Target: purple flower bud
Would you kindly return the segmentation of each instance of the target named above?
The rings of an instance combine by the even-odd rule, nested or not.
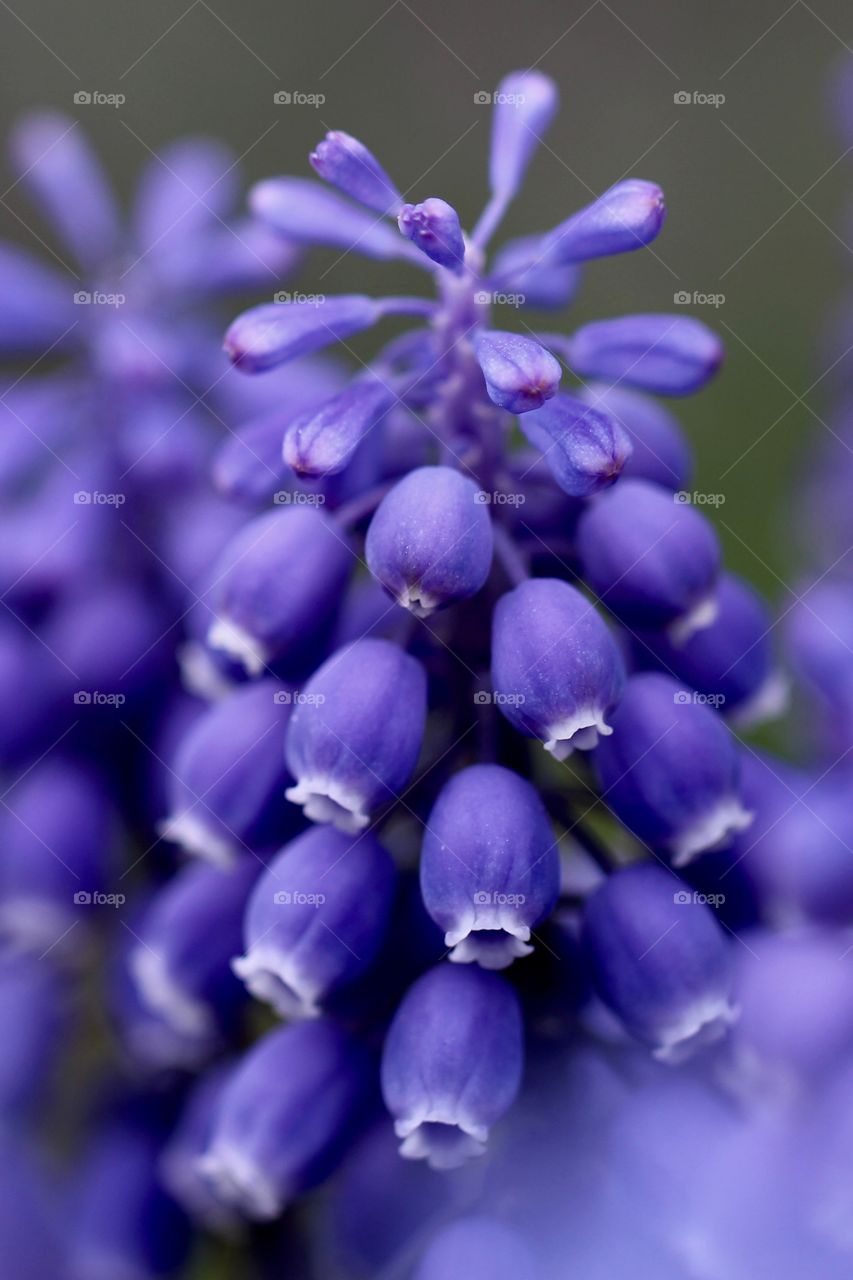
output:
[[[731,1003],[732,973],[729,945],[710,908],[688,891],[681,880],[656,864],[641,863],[615,870],[584,905],[584,941],[593,979],[601,999],[618,1015],[632,1035],[653,1049],[661,1060],[676,1062],[723,1035],[736,1015]]]
[[[684,866],[700,853],[721,844],[726,837],[747,827],[752,818],[741,802],[739,759],[733,737],[714,711],[666,675],[644,674],[629,678],[622,701],[613,716],[613,737],[599,743],[595,761],[606,803],[622,823],[653,848],[669,854],[675,866]]]
[[[629,435],[633,448],[624,470],[625,477],[648,480],[674,491],[686,490],[693,468],[692,451],[677,422],[668,409],[649,396],[618,386],[595,384],[579,389],[579,398],[616,419]]]
[[[497,252],[491,265],[487,282],[494,292],[506,294],[515,294],[522,305],[546,309],[562,309],[572,302],[580,282],[580,269],[573,265],[558,265],[543,258],[541,251],[541,237],[534,235],[517,238],[503,245]]]
[[[64,1050],[64,1035],[72,992],[50,959],[5,954],[0,961],[0,1036],[4,1049],[0,1062],[0,1113],[5,1118],[17,1112],[21,1117],[44,1104],[46,1088]]]
[[[311,660],[330,627],[352,565],[353,553],[333,522],[313,506],[292,506],[256,517],[228,544],[220,563],[215,594],[216,618],[209,629],[209,643],[242,662],[248,673],[255,675],[274,662],[290,673],[300,674]]]
[[[239,1217],[231,1207],[219,1199],[198,1168],[198,1163],[208,1146],[223,1093],[235,1070],[235,1064],[229,1061],[210,1068],[195,1081],[185,1101],[177,1124],[163,1150],[159,1162],[162,1181],[166,1189],[196,1224],[218,1234],[235,1234],[239,1225]]]
[[[382,1092],[401,1142],[400,1154],[409,1159],[425,1159],[435,1169],[451,1169],[484,1152],[490,1129],[511,1106],[520,1086],[523,1068],[523,1032],[520,1006],[513,990],[502,978],[477,966],[441,964],[421,977],[410,989],[400,1005],[385,1040],[382,1064]]]
[[[372,574],[398,603],[420,617],[426,617],[437,609],[472,596],[482,588],[490,571],[494,540],[488,508],[479,501],[480,494],[474,482],[449,466],[432,466],[410,471],[383,499],[371,521],[366,538],[366,560]]]
[[[380,319],[385,310],[382,303],[366,296],[356,295],[322,298],[316,300],[264,304],[246,310],[232,323],[225,336],[225,351],[231,361],[245,371],[254,373],[269,369],[300,356],[312,353],[370,327]]]
[[[283,459],[298,475],[323,476],[336,474],[347,466],[364,437],[382,418],[397,398],[393,389],[371,374],[354,380],[340,392],[319,405],[306,410],[290,422],[284,435]]]
[[[342,131],[330,131],[309,156],[311,165],[320,177],[358,201],[381,214],[389,214],[398,210],[402,197],[395,185],[370,151],[357,139]]]
[[[444,931],[452,962],[476,962],[486,969],[505,969],[516,958],[532,953],[531,931],[553,910],[559,890],[560,867],[558,850],[543,803],[533,787],[516,773],[496,765],[480,764],[461,770],[444,786],[430,814],[423,843],[420,872],[422,894],[428,913]]]
[[[62,275],[17,247],[0,243],[0,348],[5,356],[52,347],[74,328],[76,319],[72,293]]]
[[[517,414],[522,414],[538,408],[556,394],[561,378],[560,365],[553,355],[537,342],[529,338],[508,332],[484,331],[475,337],[475,354],[483,372],[489,397],[497,405]]]
[[[505,716],[521,733],[543,740],[547,750],[562,760],[575,748],[588,749],[596,745],[599,734],[607,735],[612,731],[605,719],[619,701],[625,680],[622,659],[613,637],[592,603],[567,583],[553,579],[531,579],[500,598],[494,613],[492,645],[492,675],[497,703]]]
[[[577,549],[584,578],[610,611],[628,626],[648,629],[670,627],[676,641],[686,640],[692,632],[710,624],[716,615],[715,594],[722,553],[713,527],[700,512],[652,483],[638,480],[625,480],[592,502],[580,519],[577,532]]]
[[[275,846],[290,832],[292,812],[283,797],[290,778],[281,755],[281,738],[292,707],[291,694],[275,681],[267,680],[239,688],[207,709],[193,725],[180,746],[169,778],[170,815],[162,835],[181,844],[185,850],[227,867],[246,846],[262,849]]]
[[[357,252],[366,256],[382,260],[405,258],[424,265],[422,257],[391,226],[312,181],[298,178],[276,178],[257,183],[250,191],[249,203],[254,215],[297,244],[323,244]]]
[[[665,633],[646,634],[637,648],[641,662],[650,658],[649,649],[667,672],[701,695],[727,717],[735,714],[739,724],[752,723],[766,714],[778,714],[784,704],[784,682],[774,669],[771,640],[772,618],[767,604],[745,581],[731,574],[722,574],[716,596],[719,611],[713,623],[690,636],[682,645],[673,644]]]
[[[335,1167],[366,1096],[368,1070],[360,1048],[329,1021],[320,1020],[295,1024],[268,1033],[243,1056],[221,1097],[207,1150],[198,1165],[218,1196],[248,1218],[263,1220],[275,1219],[297,1194],[317,1184]]]
[[[533,152],[552,121],[558,107],[558,93],[554,82],[538,70],[513,72],[502,80],[495,95],[489,174],[491,191],[508,199],[516,193],[522,183]]]
[[[578,330],[567,342],[567,362],[579,377],[624,382],[631,386],[665,395],[688,395],[700,389],[715,375],[723,361],[724,351],[719,338],[701,322],[691,317],[662,314],[646,314],[620,317],[591,323]]]
[[[544,237],[541,246],[541,254],[550,262],[564,264],[623,253],[644,247],[659,234],[666,216],[663,191],[654,184],[636,179],[628,179],[617,184],[589,205],[573,215]]]
[[[261,866],[257,859],[247,856],[228,870],[197,862],[182,869],[155,895],[135,930],[137,944],[130,954],[128,962],[142,1001],[176,1031],[213,1051],[232,1027],[235,1013],[241,1005],[244,990],[231,972],[231,959],[239,951],[244,908]]]
[[[0,840],[4,852],[0,865],[0,935],[16,949],[42,951],[62,947],[66,936],[70,946],[77,946],[72,931],[76,924],[94,925],[97,917],[96,897],[106,891],[111,878],[116,833],[108,799],[97,775],[90,769],[53,756],[36,763],[7,793],[0,814]]]
[[[89,269],[106,260],[115,249],[119,226],[115,199],[97,157],[74,120],[57,112],[41,111],[22,117],[13,131],[10,144],[18,179],[30,192],[59,235],[82,264]]]
[[[401,233],[434,262],[453,271],[462,269],[465,255],[465,244],[458,215],[451,205],[438,197],[432,197],[419,204],[404,204],[398,216],[398,223]]]
[[[849,581],[829,577],[802,591],[785,619],[785,640],[795,674],[803,684],[817,712],[820,728],[825,731],[830,749],[837,753],[846,751],[853,739],[853,606]]]
[[[420,664],[391,642],[366,638],[336,652],[310,677],[289,724],[286,739],[286,760],[297,783],[285,793],[294,804],[302,805],[306,816],[316,822],[332,822],[343,831],[355,833],[368,825],[371,812],[395,798],[411,777],[420,751],[426,716],[426,676]]]
[[[316,1016],[329,995],[364,972],[376,958],[387,929],[395,893],[396,873],[393,861],[378,842],[367,832],[354,839],[328,827],[314,827],[284,847],[257,882],[247,906],[243,934],[245,954],[233,962],[234,971],[257,998],[268,1002],[283,1016]]]
[[[91,1280],[116,1280],[120,1277],[168,1277],[181,1271],[191,1245],[188,1220],[161,1185],[158,1163],[166,1126],[163,1104],[157,1098],[142,1098],[118,1108],[116,1114],[101,1122],[82,1157],[75,1160],[72,1209],[68,1216],[64,1246],[70,1275]]]
[[[558,395],[541,408],[523,416],[519,424],[529,440],[542,449],[546,461],[560,487],[572,497],[588,497],[611,485],[618,479],[632,452],[631,440],[618,421],[607,413],[594,408],[571,396]]]

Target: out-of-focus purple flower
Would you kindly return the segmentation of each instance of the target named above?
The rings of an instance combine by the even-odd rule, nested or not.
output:
[[[669,871],[650,862],[615,870],[584,905],[584,941],[594,983],[603,1001],[615,1012],[633,1036],[650,1046],[662,1060],[675,1061],[724,1034],[735,1015],[732,1000],[732,969],[729,944],[708,905],[697,898]]]
[[[522,1021],[517,997],[503,979],[474,965],[454,966],[444,964],[428,972],[414,984],[398,1009],[385,1042],[382,1065],[382,1088],[386,1105],[394,1118],[396,1134],[402,1140],[401,1155],[413,1159],[426,1159],[433,1168],[452,1168],[484,1152],[490,1130],[509,1108],[520,1086],[523,1063]]]
[[[366,827],[374,810],[394,799],[410,778],[420,752],[426,714],[426,678],[420,663],[386,640],[367,639],[356,642],[332,655],[309,679],[291,719],[286,736],[286,761],[297,783],[286,792],[291,801],[302,806],[307,817],[318,822],[332,822],[343,831],[356,832]]]
[[[569,584],[553,579],[530,579],[502,597],[495,608],[492,644],[492,676],[500,710],[521,733],[544,740],[546,749],[562,760],[575,748],[588,749],[596,745],[599,735],[612,732],[606,719],[618,702],[624,682],[624,666],[614,640],[594,606]]]
[[[539,71],[532,70],[512,73],[503,78],[494,96],[495,106],[489,168],[490,187],[493,195],[508,200],[516,194],[522,183],[534,151],[552,121],[558,106],[558,93],[554,82]]]
[[[372,574],[398,603],[422,618],[436,610],[476,594],[484,585],[491,567],[493,544],[491,520],[474,481],[449,467],[422,467],[410,472],[384,497],[370,523],[366,536],[365,557]]]
[[[715,712],[668,676],[643,673],[629,678],[621,701],[612,717],[613,736],[600,741],[594,758],[606,804],[639,839],[670,856],[675,866],[684,866],[702,852],[722,844],[727,837],[748,827],[752,817],[742,803],[738,754],[731,734]]]
[[[247,1218],[273,1220],[298,1193],[320,1182],[336,1165],[367,1097],[369,1077],[367,1059],[360,1047],[328,1020],[300,1023],[268,1033],[245,1054],[223,1090],[207,1148],[198,1165],[218,1196]]]
[[[705,325],[691,317],[667,315],[636,315],[589,323],[565,341],[566,360],[573,371],[582,378],[624,382],[629,386],[665,395],[688,395],[700,389],[716,374],[723,360],[723,349],[720,340]]]
[[[198,1163],[208,1146],[224,1091],[236,1068],[236,1061],[228,1060],[211,1067],[197,1078],[184,1101],[179,1118],[160,1155],[159,1170],[164,1187],[196,1224],[213,1232],[226,1235],[235,1235],[241,1220],[233,1208],[218,1198],[198,1167]]]
[[[689,504],[673,500],[672,494],[647,481],[625,480],[598,497],[580,517],[576,543],[584,577],[606,606],[628,626],[647,629],[670,627],[675,640],[685,640],[692,632],[710,624],[716,615],[715,593],[721,558],[719,543],[711,524]]]
[[[223,551],[215,594],[216,618],[209,631],[210,644],[242,662],[249,674],[256,676],[273,665],[297,675],[302,673],[327,633],[352,564],[352,554],[345,538],[329,518],[312,506],[292,506],[261,515],[249,522]]]
[[[313,828],[284,847],[257,881],[246,908],[243,935],[244,954],[233,961],[233,969],[254,996],[269,1003],[283,1016],[316,1016],[331,993],[360,976],[377,956],[388,927],[395,894],[396,874],[393,862],[377,840],[367,833],[353,838],[326,826]]]
[[[0,1038],[5,1047],[0,1063],[0,1122],[4,1123],[15,1115],[21,1116],[34,1107],[43,1105],[46,1087],[54,1073],[65,1045],[70,990],[52,960],[6,954],[0,960]]]
[[[290,778],[281,755],[281,735],[293,709],[293,693],[275,681],[265,680],[239,689],[209,708],[192,726],[176,756],[170,779],[170,816],[163,825],[163,837],[180,843],[186,850],[226,866],[245,848],[259,849],[274,847],[292,829],[288,807],[282,795]]]
[[[536,1274],[537,1266],[533,1255],[525,1241],[518,1233],[496,1220],[485,1217],[472,1216],[460,1219],[439,1229],[428,1244],[415,1270],[413,1280],[448,1280],[465,1277],[469,1280],[515,1280]]]
[[[558,851],[544,806],[533,787],[523,778],[502,766],[479,764],[460,771],[446,784],[428,818],[420,863],[421,888],[427,910],[444,932],[451,960],[464,963],[474,961],[487,969],[503,969],[517,957],[532,953],[531,932],[552,910],[558,894],[560,874]]]
[[[246,902],[260,870],[260,862],[247,856],[230,869],[198,863],[185,867],[157,892],[135,928],[137,944],[128,960],[142,1000],[179,1034],[196,1040],[212,1053],[232,1029],[245,992],[231,971],[231,960],[240,948],[242,920]]]

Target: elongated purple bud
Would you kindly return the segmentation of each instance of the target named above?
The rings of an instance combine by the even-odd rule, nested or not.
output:
[[[354,559],[346,541],[331,520],[314,507],[292,506],[256,517],[228,544],[220,563],[214,597],[216,618],[209,629],[209,643],[242,663],[250,674],[257,675],[270,663],[280,664],[291,673],[300,674],[309,665],[331,624]]]
[[[688,395],[700,389],[718,372],[724,357],[724,349],[718,337],[701,322],[691,317],[660,314],[647,314],[620,317],[591,323],[578,330],[567,342],[567,360],[573,371],[581,377],[623,382],[630,386],[664,395]]]
[[[394,1121],[402,1156],[411,1159],[424,1159],[435,1169],[454,1168],[485,1151],[490,1129],[509,1110],[520,1086],[523,1068],[523,1033],[520,1006],[512,988],[499,976],[473,965],[455,966],[443,964],[425,974],[411,987],[396,1013],[385,1041],[382,1063],[382,1093]]]
[[[520,426],[529,440],[541,449],[551,471],[560,487],[573,497],[586,498],[611,485],[618,479],[632,452],[631,439],[616,419],[574,397],[560,394],[540,408],[522,416]]]
[[[297,783],[286,792],[288,799],[302,806],[307,817],[317,822],[331,822],[344,831],[355,833],[368,825],[371,812],[395,798],[410,779],[420,751],[426,716],[426,677],[421,665],[397,646],[385,640],[364,639],[334,653],[311,677],[293,714],[286,737],[286,760]]]
[[[611,633],[592,603],[571,585],[555,579],[532,579],[520,585],[499,599],[494,615],[492,643],[492,673],[495,701],[504,715],[521,733],[543,740],[547,750],[562,760],[575,748],[588,749],[612,730],[606,719],[619,701],[625,681],[622,659]]]
[[[723,1035],[736,1016],[731,1000],[732,970],[729,943],[701,895],[694,895],[680,879],[655,863],[647,862],[615,870],[585,904],[583,919],[584,943],[594,982],[602,1000],[617,1014],[632,1035],[650,1047],[661,1060],[678,1062]]]
[[[663,192],[657,185],[637,179],[628,179],[617,184],[589,205],[573,215],[544,237],[541,244],[541,253],[548,262],[567,264],[631,251],[643,247],[657,237],[667,216]]]
[[[284,435],[283,460],[299,474],[321,476],[336,474],[346,467],[364,437],[382,418],[398,398],[392,388],[370,374],[355,380],[340,392],[317,407],[299,414],[289,425]]]
[[[198,1165],[218,1196],[248,1218],[260,1220],[275,1219],[296,1195],[320,1182],[337,1164],[367,1095],[368,1065],[358,1045],[330,1022],[318,1019],[271,1031],[245,1054],[223,1091],[208,1147]]]
[[[463,265],[465,254],[465,244],[458,215],[453,207],[440,198],[432,197],[419,204],[404,204],[398,216],[398,223],[401,233],[434,262],[453,271],[458,271]]]
[[[330,131],[309,156],[310,163],[319,176],[361,203],[381,214],[389,214],[397,212],[403,197],[385,171],[370,151],[357,139],[342,131]]]
[[[552,80],[540,72],[532,70],[511,73],[502,80],[495,94],[489,173],[492,193],[509,199],[519,190],[534,151],[555,115],[559,100],[557,88]]]
[[[448,1280],[452,1277],[463,1277],[467,1280],[516,1280],[537,1275],[540,1271],[527,1244],[519,1234],[499,1221],[482,1216],[469,1216],[440,1227],[427,1245],[413,1274],[413,1280]]]
[[[197,1225],[218,1234],[231,1235],[239,1231],[240,1217],[231,1206],[219,1199],[197,1166],[210,1141],[219,1106],[226,1087],[234,1072],[236,1064],[229,1060],[210,1068],[195,1080],[184,1102],[180,1117],[161,1154],[159,1164],[162,1181],[167,1191]]]
[[[711,707],[695,699],[669,676],[654,673],[630,677],[621,702],[612,716],[614,735],[598,744],[595,761],[606,803],[623,824],[649,846],[670,856],[675,866],[683,866],[705,851],[721,845],[728,837],[748,827],[752,819],[742,801],[738,752],[732,735]]]
[[[599,496],[582,515],[577,529],[577,548],[584,578],[610,610],[630,627],[654,629],[668,627],[677,643],[714,621],[717,607],[715,595],[721,560],[719,543],[712,525],[700,512],[674,495],[646,481],[624,480],[610,491]]]
[[[580,282],[580,269],[573,265],[558,265],[543,258],[541,250],[541,236],[531,235],[509,241],[498,250],[491,265],[487,282],[495,294],[504,296],[522,305],[546,309],[562,309],[572,301]]]
[[[0,243],[0,348],[5,356],[54,346],[66,336],[71,338],[77,317],[72,292],[62,275],[16,246]]]
[[[165,838],[179,842],[185,850],[226,867],[242,852],[275,847],[292,832],[292,812],[284,799],[284,789],[291,780],[281,755],[281,738],[292,709],[292,693],[273,679],[240,687],[208,708],[192,726],[180,746],[170,771],[169,792],[170,816],[161,829]]]
[[[479,500],[481,495],[473,481],[448,466],[420,467],[401,479],[383,499],[368,528],[365,552],[369,570],[395,600],[421,618],[439,609],[476,594],[487,580],[492,560],[493,538],[488,508]]]
[[[0,1113],[6,1118],[16,1113],[21,1117],[44,1105],[48,1085],[60,1060],[65,1061],[65,1032],[69,1025],[68,1013],[72,1005],[72,990],[57,967],[42,957],[6,953],[0,960],[0,1037],[5,1047],[0,1063]]]
[[[252,373],[260,372],[342,340],[375,324],[383,314],[382,303],[363,295],[353,295],[325,298],[318,296],[317,300],[265,304],[252,308],[238,316],[227,331],[224,346],[229,359],[243,370]]]
[[[522,414],[538,408],[556,394],[561,378],[561,368],[555,357],[535,340],[513,333],[486,330],[475,337],[475,354],[483,372],[489,397],[497,405],[517,414]]]
[[[535,789],[517,774],[500,766],[484,764],[461,770],[444,786],[428,818],[420,866],[421,889],[428,913],[444,931],[452,962],[475,962],[486,969],[501,969],[532,952],[531,931],[552,911],[558,895],[560,871],[558,850],[545,809]]]
[[[423,258],[389,225],[311,180],[290,177],[265,180],[255,185],[248,194],[250,207],[255,216],[292,241],[307,245],[328,245],[380,260],[407,259],[424,266]]]
[[[231,971],[230,962],[239,949],[244,908],[261,866],[260,860],[246,856],[228,870],[198,862],[184,868],[159,891],[134,930],[138,941],[128,960],[141,1000],[173,1029],[213,1052],[232,1028],[245,993]]]
[[[314,1017],[331,994],[362,974],[376,958],[388,927],[397,882],[394,863],[376,839],[366,833],[354,839],[328,827],[314,827],[284,847],[257,882],[246,909],[243,934],[244,954],[233,961],[233,969],[254,996],[271,1004],[282,1016]]]
[[[666,407],[650,396],[619,386],[592,384],[579,389],[579,397],[591,406],[617,420],[630,437],[633,450],[624,467],[624,477],[648,480],[673,491],[683,491],[687,489],[693,469],[692,451],[677,421]]]

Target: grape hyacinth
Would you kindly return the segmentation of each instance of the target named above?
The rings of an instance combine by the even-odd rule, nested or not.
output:
[[[0,394],[0,489],[10,500],[1,555],[0,692],[22,712],[1,725],[0,1016],[11,1046],[0,1069],[0,1273],[25,1280],[180,1280],[191,1275],[324,1280],[724,1276],[850,1274],[853,859],[848,753],[853,747],[853,612],[843,571],[804,586],[784,618],[785,662],[776,654],[774,611],[745,579],[726,570],[715,526],[688,492],[694,457],[667,400],[698,393],[722,368],[722,342],[694,316],[646,310],[564,325],[586,264],[647,249],[665,229],[667,203],[657,184],[628,175],[549,229],[491,246],[558,108],[557,85],[537,69],[510,73],[494,93],[487,204],[471,228],[447,199],[403,186],[360,139],[333,129],[310,152],[311,177],[271,177],[253,186],[242,218],[229,157],[213,142],[179,142],[152,162],[125,230],[99,164],[78,130],[51,113],[25,119],[11,140],[14,169],[75,261],[76,290],[31,255],[0,245],[0,351],[12,357],[56,349],[59,367]],[[315,247],[374,260],[414,283],[374,298],[366,271],[349,294],[292,293],[279,287]],[[788,686],[807,732],[793,764],[743,735],[785,709]],[[86,1029],[79,1107],[66,1056],[75,1001]],[[265,296],[218,329],[216,299],[248,291]],[[40,1148],[56,1146],[61,1194]],[[82,518],[62,532],[72,491]]]

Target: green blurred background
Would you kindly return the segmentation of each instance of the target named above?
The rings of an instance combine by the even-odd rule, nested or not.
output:
[[[827,81],[841,58],[853,59],[853,15],[849,1],[693,0],[430,0],[315,0],[307,4],[228,0],[0,0],[0,39],[5,57],[0,93],[4,132],[20,110],[45,102],[69,111],[90,131],[125,197],[151,150],[181,133],[211,133],[225,138],[242,157],[245,181],[284,171],[308,173],[306,153],[327,128],[342,127],[366,140],[412,199],[438,194],[452,200],[469,226],[484,200],[490,110],[474,101],[511,68],[537,64],[560,82],[564,107],[504,228],[508,235],[548,227],[626,173],[657,180],[667,190],[670,222],[652,251],[591,265],[573,321],[628,310],[671,310],[675,292],[725,295],[724,304],[689,308],[725,336],[730,356],[722,378],[701,396],[678,407],[698,454],[697,489],[725,495],[717,514],[729,562],[784,605],[798,557],[789,496],[805,451],[823,436],[831,376],[816,384],[832,361],[824,337],[830,311],[847,289],[849,238],[842,225],[853,157],[829,124]],[[304,288],[328,292],[413,285],[377,265],[327,256],[307,262],[300,277]],[[45,230],[14,187],[0,203],[3,233],[36,247]],[[122,107],[74,105],[78,90],[125,94]],[[275,105],[277,90],[325,96],[322,105]],[[723,103],[676,103],[674,94],[726,95]]]

